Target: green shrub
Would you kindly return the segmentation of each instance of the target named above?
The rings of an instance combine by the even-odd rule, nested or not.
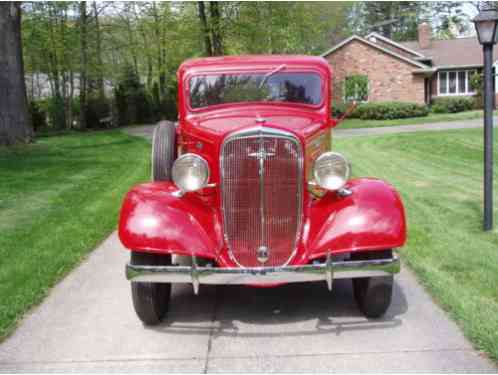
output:
[[[437,113],[456,113],[471,110],[475,108],[475,102],[474,98],[470,97],[447,97],[443,98],[438,98],[434,99],[431,108],[432,112]]]
[[[94,96],[90,96],[87,101],[86,117],[87,123],[87,128],[98,128],[103,126],[100,122],[101,119],[111,116],[111,111],[110,100],[104,97]]]
[[[337,104],[333,104],[331,109],[332,117],[337,118],[338,118],[344,115],[345,111],[346,112],[350,105],[350,103],[335,103]]]
[[[29,109],[32,126],[35,131],[47,127],[47,112],[43,107],[43,103],[32,100],[29,104]]]
[[[153,117],[153,110],[152,99],[147,93],[139,78],[131,66],[126,66],[119,83],[115,90],[115,97],[117,116],[117,123],[122,126],[125,125],[141,123],[146,123],[154,120]]]
[[[475,72],[475,73],[471,75],[470,80],[470,85],[472,89],[472,90],[476,92],[476,94],[474,97],[474,109],[482,109],[483,107],[483,99],[484,85],[482,73]]]
[[[346,77],[344,81],[344,88],[345,96],[346,100],[350,100],[363,101],[367,100],[368,96],[368,76],[355,74],[356,75],[351,75]]]
[[[417,117],[422,117],[427,115],[429,111],[427,106],[415,103],[399,102],[374,102],[368,103],[359,104],[357,107],[349,117],[352,118],[357,118],[365,120],[384,120]]]
[[[64,101],[62,97],[58,96],[54,96],[47,99],[47,107],[49,119],[50,126],[56,129],[64,129],[66,125],[66,118],[64,108]]]

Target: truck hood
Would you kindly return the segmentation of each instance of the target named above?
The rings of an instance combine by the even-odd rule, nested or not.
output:
[[[323,115],[289,108],[262,108],[256,107],[248,108],[246,107],[242,110],[218,111],[200,116],[196,116],[189,121],[195,133],[199,133],[212,140],[220,140],[225,138],[229,134],[243,129],[263,125],[256,119],[265,119],[264,126],[267,126],[288,131],[293,133],[304,141],[319,130],[326,126],[323,121]]]

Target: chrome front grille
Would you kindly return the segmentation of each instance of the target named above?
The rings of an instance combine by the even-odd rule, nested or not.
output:
[[[266,127],[260,127],[238,132],[228,137],[223,144],[221,152],[221,179],[224,231],[230,255],[237,264],[243,267],[266,266],[279,266],[287,264],[295,253],[301,224],[303,161],[301,143],[290,133]],[[269,250],[266,257],[261,257],[265,247]]]

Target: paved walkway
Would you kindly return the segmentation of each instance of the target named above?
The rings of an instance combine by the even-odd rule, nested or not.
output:
[[[129,255],[114,233],[79,267],[54,288],[46,300],[24,319],[17,331],[0,346],[0,372],[9,372],[236,372],[450,372],[494,372],[497,368],[472,348],[456,326],[425,292],[406,268],[396,279],[393,304],[384,319],[370,322],[358,312],[352,296],[351,283],[346,280],[336,281],[334,293],[329,293],[324,283],[299,284],[270,289],[201,286],[200,295],[195,297],[190,286],[174,286],[170,317],[159,327],[145,329],[136,317],[132,307],[129,284],[124,278],[124,265]]]
[[[114,233],[77,268],[55,287],[43,303],[27,315],[13,335],[0,345],[0,372],[290,372],[497,372],[496,367],[482,355],[474,350],[458,328],[431,299],[405,266],[396,279],[392,305],[383,320],[368,320],[359,313],[354,303],[350,280],[339,280],[334,283],[334,293],[329,293],[324,283],[295,284],[272,289],[256,289],[236,286],[228,287],[201,286],[199,297],[194,295],[189,285],[174,285],[170,316],[162,325],[152,328],[144,328],[133,311],[129,285],[124,276],[124,266],[129,256]]]

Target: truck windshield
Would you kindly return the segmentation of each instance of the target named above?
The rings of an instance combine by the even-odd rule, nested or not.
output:
[[[192,77],[189,82],[190,92],[190,102],[192,108],[199,108],[227,103],[254,102],[285,102],[318,105],[321,101],[321,80],[319,75],[315,73],[297,73],[277,71],[271,74],[265,73],[257,74],[249,73],[231,74],[201,75]]]

